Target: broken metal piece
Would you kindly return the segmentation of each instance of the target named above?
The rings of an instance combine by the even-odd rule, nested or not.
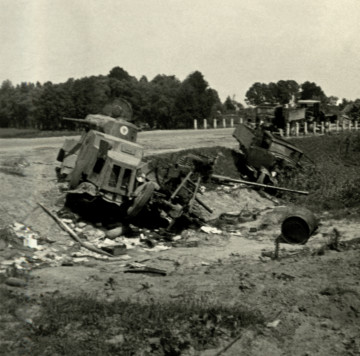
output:
[[[164,276],[168,275],[166,274],[168,273],[164,270],[146,266],[142,268],[138,268],[128,269],[123,272],[126,273],[147,273],[158,274]]]
[[[76,241],[83,247],[93,252],[95,252],[109,257],[113,257],[114,256],[110,254],[100,249],[99,249],[92,245],[88,243],[83,242],[75,232],[65,223],[54,214],[42,204],[38,203],[39,206],[49,215],[57,222],[60,227],[64,230]]]
[[[303,191],[297,190],[281,187],[274,186],[258,183],[248,181],[240,179],[236,179],[220,175],[212,175],[212,179],[222,182],[226,182],[224,183],[230,182],[243,184],[250,185],[258,187],[267,188],[281,191],[285,191],[304,195],[308,195],[310,193],[307,191]]]

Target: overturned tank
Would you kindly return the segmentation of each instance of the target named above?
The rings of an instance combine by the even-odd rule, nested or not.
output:
[[[143,161],[144,150],[142,146],[136,143],[138,130],[137,126],[128,121],[129,117],[119,117],[115,118],[105,115],[100,114],[96,115],[87,115],[85,119],[75,119],[63,118],[82,125],[85,129],[80,140],[66,139],[56,158],[62,164],[57,169],[58,177],[67,181],[69,185],[68,199],[85,199],[90,202],[99,198],[122,207],[125,215],[132,217],[136,216],[148,202],[158,184],[146,180],[147,166]],[[129,113],[129,104],[123,100],[119,105],[124,105],[124,110],[117,111]]]
[[[292,144],[280,137],[275,135],[267,130],[254,130],[243,124],[239,124],[233,132],[233,136],[239,143],[240,152],[244,156],[248,175],[250,179],[259,183],[275,183],[275,177],[285,171],[293,170],[294,168],[298,167],[303,156],[303,152]]]

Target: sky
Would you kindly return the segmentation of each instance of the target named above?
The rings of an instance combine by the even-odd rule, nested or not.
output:
[[[217,90],[222,101],[230,96],[243,103],[246,92],[254,82],[270,83],[280,80],[296,80],[299,84],[310,81],[320,85],[327,96],[331,95],[352,100],[360,97],[360,0],[354,0],[28,0],[0,0],[0,83],[8,78],[14,85],[23,82],[63,82],[70,78],[75,79],[93,75],[107,75],[113,67],[118,66],[139,79],[143,74],[150,80],[158,74],[173,75],[182,80],[195,71],[200,71],[211,88]]]

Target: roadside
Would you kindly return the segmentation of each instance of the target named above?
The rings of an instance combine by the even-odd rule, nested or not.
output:
[[[34,253],[35,249],[1,247],[1,262],[19,258],[24,270],[13,269],[11,262],[1,282],[14,278],[25,283],[18,286],[2,283],[0,289],[4,301],[1,311],[2,334],[1,353],[8,355],[26,353],[43,355],[68,354],[70,349],[74,355],[129,353],[156,355],[216,355],[234,340],[238,340],[221,355],[355,355],[359,353],[359,281],[359,218],[354,215],[339,219],[320,208],[317,214],[322,224],[306,245],[280,244],[280,260],[272,259],[275,248],[274,241],[280,232],[281,220],[289,202],[296,204],[299,200],[278,198],[245,187],[223,188],[206,192],[202,198],[215,210],[211,220],[226,212],[248,211],[254,218],[247,221],[237,221],[235,225],[223,222],[210,232],[188,229],[169,241],[156,242],[153,247],[147,245],[151,232],[143,230],[126,240],[120,237],[127,244],[126,253],[113,260],[95,256],[83,250],[48,216],[37,206],[38,201],[51,208],[58,208],[62,205],[61,193],[55,179],[56,153],[55,140],[40,148],[35,142],[13,145],[11,151],[0,150],[0,160],[12,160],[21,156],[29,163],[24,169],[25,175],[1,174],[3,184],[1,206],[3,225],[22,222],[29,231],[18,226],[22,234],[39,234],[39,245],[45,248]],[[164,143],[147,131],[143,138],[153,150],[188,147],[197,136],[179,137],[165,135]],[[326,142],[322,145],[311,144],[315,151],[322,153],[320,161],[330,157],[332,172],[339,171],[339,160],[334,151],[324,151]],[[152,273],[124,273],[135,265],[165,271],[167,275]],[[225,139],[227,132],[220,132],[211,145],[235,145],[233,140]],[[137,323],[129,324],[119,316],[125,307]],[[149,309],[142,309],[144,305],[153,306],[157,316],[149,316]],[[89,223],[82,221],[73,228],[86,229]],[[133,331],[142,323],[147,324],[138,335]],[[233,310],[238,312],[234,321],[230,317]],[[156,320],[157,325],[145,323],[145,320]],[[198,306],[194,309],[183,307],[194,303]],[[331,186],[326,185],[321,192],[325,194]],[[203,142],[214,140],[203,136]],[[226,162],[222,162],[221,169],[226,169]],[[167,247],[160,250],[158,244]],[[141,233],[146,237],[141,242]],[[34,147],[29,151],[23,147]]]

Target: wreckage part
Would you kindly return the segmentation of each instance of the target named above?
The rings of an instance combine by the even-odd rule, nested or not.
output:
[[[156,188],[156,183],[152,182],[146,182],[137,188],[134,194],[137,196],[133,199],[133,204],[129,207],[127,211],[127,215],[130,217],[136,217],[144,207],[149,201],[153,194]]]
[[[198,203],[206,210],[210,213],[213,213],[213,210],[205,203],[199,198],[196,195],[195,200]],[[187,191],[191,192],[190,188],[184,187]]]
[[[221,182],[228,182],[237,183],[255,186],[259,187],[268,188],[281,191],[285,191],[304,195],[308,195],[310,193],[307,191],[303,191],[297,190],[281,187],[273,186],[259,183],[251,182],[239,179],[236,179],[224,176],[218,175],[212,175],[212,178]]]
[[[159,269],[151,267],[149,267],[145,266],[144,268],[140,268],[128,269],[123,272],[126,273],[145,273],[158,274],[164,276],[168,275],[166,274],[168,273],[164,270]]]
[[[201,180],[201,177],[198,177],[193,194],[190,200],[189,205],[189,210],[191,213],[193,205],[195,201],[196,195],[198,192]],[[191,181],[190,179],[189,181]]]
[[[178,216],[175,218],[171,218],[173,217],[169,216],[169,224],[167,228],[166,227],[166,231],[170,231],[176,222],[177,220],[178,219],[183,215],[184,211],[183,207],[178,213]]]
[[[190,171],[183,180],[173,193],[170,198],[170,200],[172,200],[176,197],[180,190],[184,187],[186,183],[190,178],[191,174],[194,172]]]
[[[80,149],[82,141],[80,139],[80,141],[73,139],[66,139],[64,143],[62,148],[59,150],[57,158],[57,161],[62,162],[68,156],[75,154]]]
[[[191,186],[196,187],[196,183],[195,183],[191,180],[189,180],[190,185],[193,185]],[[204,194],[202,190],[200,189],[199,188],[197,192],[203,195]]]
[[[193,172],[191,170],[182,181],[180,184],[173,193],[170,198],[170,201],[174,199],[182,188],[183,188],[189,192],[193,193],[193,191],[188,188],[187,188],[185,184],[188,182],[191,182],[194,187],[195,185],[195,190],[196,188],[196,184],[190,180],[190,178]],[[203,207],[209,212],[211,213],[213,212],[211,208],[210,208],[202,201],[197,197],[196,198],[196,194],[194,195],[193,195],[195,200]]]
[[[305,244],[318,227],[318,222],[316,218],[312,212],[307,209],[303,208],[299,208],[287,216],[283,221],[281,228],[282,236],[285,241],[289,243],[298,244]]]
[[[171,194],[170,201],[173,199],[174,199],[181,189],[182,188],[191,193],[193,192],[192,190],[185,186],[187,185],[184,185],[188,182],[190,182],[192,186],[195,186],[196,188],[196,183],[193,182],[190,178],[192,172],[189,172],[186,177],[185,177],[181,183],[176,189],[172,195]],[[199,198],[195,195],[195,200],[206,210],[211,214],[214,211],[209,207]]]
[[[65,231],[73,238],[83,247],[93,252],[104,255],[110,257],[112,257],[112,255],[100,249],[99,249],[92,245],[88,243],[83,242],[76,233],[54,214],[48,209],[43,205],[40,203],[37,204],[49,215],[56,221],[61,228]]]

